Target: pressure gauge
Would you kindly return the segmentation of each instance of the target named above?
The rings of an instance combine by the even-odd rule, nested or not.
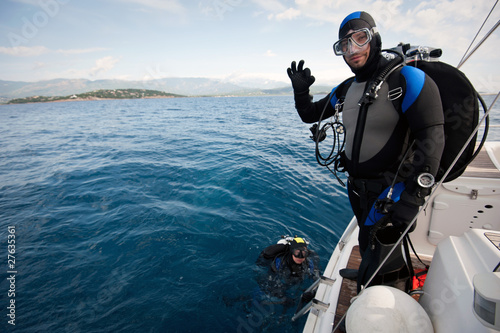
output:
[[[422,173],[417,177],[417,181],[418,185],[424,188],[429,188],[433,186],[435,182],[435,179],[433,175],[429,173]]]

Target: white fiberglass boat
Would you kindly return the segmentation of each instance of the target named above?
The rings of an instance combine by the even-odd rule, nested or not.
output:
[[[494,332],[500,328],[500,299],[491,299],[499,296],[500,276],[492,272],[499,270],[500,256],[500,142],[487,142],[481,152],[461,177],[440,186],[426,208],[419,216],[416,229],[409,235],[419,257],[426,263],[430,263],[428,274],[420,294],[419,302],[430,318],[435,332]],[[343,279],[339,274],[339,270],[345,268],[357,268],[361,259],[357,250],[358,238],[357,220],[353,219],[349,224],[334,251],[320,281],[303,332],[331,332],[349,307],[352,297],[356,296],[356,282]],[[486,285],[481,285],[481,279],[486,279]],[[478,303],[474,311],[474,301]]]

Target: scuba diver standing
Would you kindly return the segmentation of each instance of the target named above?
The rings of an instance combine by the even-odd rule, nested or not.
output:
[[[339,30],[339,40],[333,45],[334,53],[342,57],[355,76],[333,89],[331,94],[314,103],[308,88],[316,81],[302,59],[297,65],[295,60],[287,70],[294,92],[295,106],[303,122],[312,123],[340,114],[345,131],[345,150],[338,155],[336,170],[348,172],[347,188],[349,200],[360,230],[358,238],[362,260],[359,271],[343,271],[343,276],[358,280],[358,289],[365,283],[384,257],[384,246],[394,244],[416,215],[434,183],[445,143],[443,126],[444,122],[443,110],[438,88],[432,79],[422,71],[412,66],[400,66],[404,60],[398,55],[383,53],[381,37],[374,20],[368,13],[359,11],[348,15],[341,24]],[[402,249],[395,251],[396,263],[387,262],[378,274],[398,273],[402,269],[403,256]],[[400,87],[389,91],[389,84],[387,80],[396,81]],[[395,99],[400,103],[400,108],[395,105]],[[401,91],[406,91],[403,98]]]

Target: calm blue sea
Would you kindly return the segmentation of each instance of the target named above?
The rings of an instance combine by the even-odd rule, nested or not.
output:
[[[299,332],[305,320],[290,323],[296,305],[256,305],[253,301],[257,285],[255,262],[261,250],[284,235],[298,235],[306,237],[320,257],[323,269],[351,214],[345,191],[328,171],[316,163],[308,125],[301,122],[294,108],[293,97],[194,98],[73,102],[0,106],[0,332]],[[500,139],[498,128],[492,128],[491,138]],[[493,116],[500,120],[498,107]]]

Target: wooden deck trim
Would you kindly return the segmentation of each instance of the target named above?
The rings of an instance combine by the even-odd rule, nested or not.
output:
[[[344,315],[348,309],[351,302],[351,299],[357,295],[357,283],[358,282],[346,279],[343,280],[341,288],[337,307],[335,316],[334,327],[336,326],[338,322]],[[359,246],[357,245],[352,249],[348,263],[346,268],[351,269],[358,269],[361,262],[361,256],[359,250]],[[421,258],[424,264],[423,265],[412,253],[411,257],[414,270],[423,269],[425,268],[425,265],[430,266],[430,258]],[[342,333],[338,328],[334,333]]]
[[[336,326],[339,321],[344,315],[349,307],[352,298],[357,295],[357,283],[358,282],[346,279],[343,279],[341,288],[337,307],[335,316],[334,327]],[[358,269],[361,262],[361,256],[359,250],[359,246],[357,245],[353,247],[346,269]],[[342,333],[338,328],[334,333]]]
[[[473,177],[496,178],[500,178],[500,172],[494,165],[484,147],[479,153],[477,157],[471,162],[464,172],[462,176],[467,177]]]

